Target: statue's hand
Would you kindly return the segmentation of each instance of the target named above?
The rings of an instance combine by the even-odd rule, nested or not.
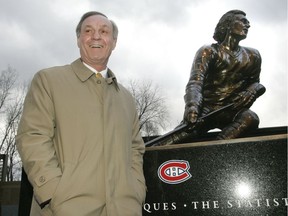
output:
[[[252,105],[255,101],[257,97],[256,96],[255,92],[254,92],[247,90],[248,91],[244,91],[238,94],[238,95],[234,100],[234,104],[233,108],[235,109],[248,108],[252,106]]]
[[[184,120],[189,123],[192,123],[193,124],[197,122],[198,118],[198,111],[196,107],[194,106],[189,106],[191,107],[186,107],[184,116]]]

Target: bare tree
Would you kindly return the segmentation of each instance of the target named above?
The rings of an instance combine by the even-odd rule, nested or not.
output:
[[[152,81],[148,81],[140,83],[136,81],[130,81],[128,88],[131,92],[135,99],[137,109],[139,116],[140,125],[140,129],[142,136],[146,136],[159,135],[160,129],[165,129],[168,122],[169,115],[166,103],[166,100],[158,86],[152,84]]]
[[[0,75],[0,112],[3,112],[3,108],[5,103],[7,103],[8,97],[17,79],[17,74],[15,70],[9,66],[8,66],[7,70],[3,70]]]
[[[1,118],[0,123],[0,153],[7,155],[8,159],[7,175],[6,179],[9,181],[13,181],[15,178],[18,179],[20,178],[19,173],[20,173],[21,165],[20,158],[16,149],[15,140],[18,125],[22,111],[25,91],[25,87],[21,87],[17,83],[18,73],[17,75],[16,71],[9,66],[7,70],[3,70],[0,75],[0,114]]]

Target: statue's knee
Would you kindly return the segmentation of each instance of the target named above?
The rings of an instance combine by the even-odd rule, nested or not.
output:
[[[260,122],[259,118],[257,114],[250,110],[246,110],[244,111],[237,116],[240,118],[236,118],[241,121],[239,122],[244,122],[247,127],[252,128],[258,128],[259,122]]]
[[[257,129],[259,124],[259,119],[256,113],[255,113],[250,110],[245,110],[237,114],[232,124],[226,126],[218,136],[217,139],[230,139],[238,137],[250,130]]]

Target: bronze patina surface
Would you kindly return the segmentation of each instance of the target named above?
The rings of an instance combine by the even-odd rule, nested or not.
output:
[[[190,127],[173,134],[174,139],[169,139],[161,140],[161,143],[156,143],[156,145],[162,145],[175,143],[179,143],[191,136],[196,136],[207,132],[218,127],[221,131],[216,139],[231,139],[239,137],[250,131],[258,128],[259,122],[259,117],[250,108],[258,97],[265,93],[266,88],[260,83],[261,61],[261,56],[258,50],[253,48],[240,46],[239,42],[247,37],[248,30],[250,27],[250,23],[246,17],[246,13],[239,10],[231,10],[224,14],[219,21],[215,29],[213,38],[218,42],[210,45],[204,45],[197,51],[193,61],[189,80],[186,86],[186,90],[184,98],[185,102],[185,109],[182,123],[179,127],[186,123]],[[210,113],[220,109],[230,104],[234,104],[229,109],[218,113],[209,118],[202,118]]]

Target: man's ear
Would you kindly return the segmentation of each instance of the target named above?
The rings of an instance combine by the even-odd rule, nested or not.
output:
[[[117,43],[117,39],[114,39],[113,44],[113,51],[115,48]]]
[[[79,43],[80,45],[79,38],[80,37],[77,37],[77,44],[78,48],[80,48]]]

